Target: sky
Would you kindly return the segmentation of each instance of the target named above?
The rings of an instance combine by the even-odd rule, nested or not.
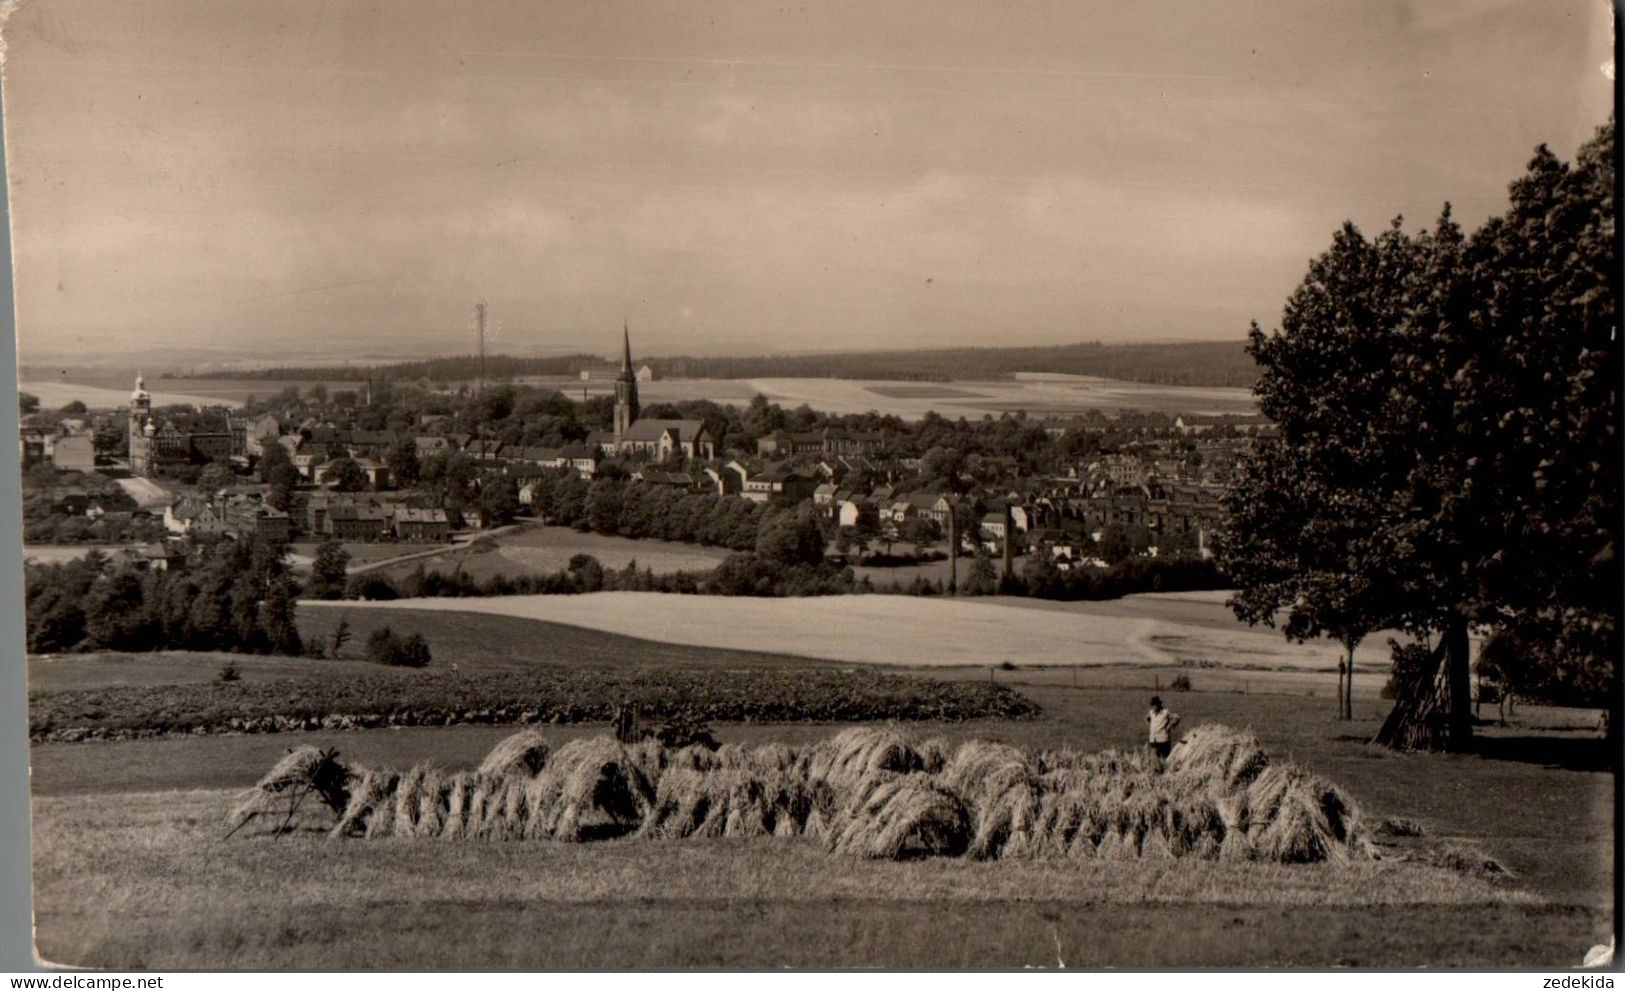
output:
[[[1606,119],[1612,99],[1610,9],[1604,2],[1171,0],[744,2],[256,0],[21,0],[3,25],[6,142],[21,360],[170,350],[297,359],[469,352],[474,301],[487,300],[495,352],[614,351],[624,319],[644,354],[729,353],[1113,341],[1241,339],[1250,321],[1274,325],[1286,297],[1344,219],[1374,233],[1399,213],[1412,228],[1430,222],[1447,199],[1468,227],[1503,209],[1506,188],[1542,141],[1566,158]]]

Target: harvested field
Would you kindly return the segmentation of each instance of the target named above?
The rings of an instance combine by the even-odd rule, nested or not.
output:
[[[103,744],[35,744],[32,776],[39,945],[46,958],[105,966],[548,967],[576,966],[1055,966],[1058,950],[1067,966],[1571,966],[1612,928],[1612,776],[1599,762],[1600,742],[1569,729],[1537,730],[1551,719],[1523,707],[1513,727],[1485,730],[1487,756],[1391,754],[1363,747],[1382,712],[1373,705],[1352,725],[1331,720],[1331,700],[1256,693],[1195,691],[1173,699],[1188,724],[1215,721],[1253,728],[1267,748],[1338,782],[1378,824],[1394,817],[1420,824],[1423,842],[1446,841],[1484,850],[1513,875],[1468,874],[1419,861],[1352,862],[1346,865],[1211,861],[925,858],[898,862],[831,855],[816,841],[773,838],[649,842],[634,836],[585,843],[349,840],[338,858],[324,832],[221,843],[225,818],[244,792],[296,742],[331,748],[363,766],[400,768],[431,760],[447,771],[474,771],[512,728],[476,725],[280,735],[177,736]],[[1032,752],[1132,747],[1142,731],[1143,692],[1026,682],[1022,671],[1007,675],[1045,705],[1038,720],[940,723],[908,731],[918,752],[935,736],[950,753],[968,740],[993,738]],[[714,724],[718,736],[745,751],[814,745],[841,728],[817,724]],[[600,724],[540,728],[552,747],[605,732]]]
[[[1018,665],[1083,665],[1211,666],[1244,670],[1335,670],[1340,648],[1326,641],[1290,644],[1278,632],[1223,619],[1223,605],[1179,600],[1164,604],[1149,596],[1131,596],[1114,602],[1056,604],[1057,608],[1026,608],[1024,598],[951,599],[868,595],[749,600],[751,623],[739,623],[740,600],[713,596],[678,596],[655,593],[609,592],[585,595],[403,600],[339,604],[309,603],[314,609],[450,611],[543,620],[691,645],[738,649],[760,649],[763,629],[815,656],[845,662],[912,667]],[[1202,621],[1159,616],[1164,611],[1201,613]],[[1371,664],[1384,660],[1383,650],[1369,648],[1361,654]]]
[[[1023,410],[1058,415],[1077,415],[1089,411],[1145,410],[1176,414],[1255,414],[1257,404],[1249,389],[1163,386],[1092,377],[1079,376],[1064,380],[982,380],[924,384],[905,382],[794,378],[766,378],[751,380],[752,388],[787,408],[805,404],[823,412],[857,414],[873,411],[917,420],[932,410],[948,417],[978,418],[984,413]],[[965,392],[963,396],[941,395],[946,389]],[[920,389],[931,390],[925,395],[913,394]]]
[[[949,417],[979,418],[984,412],[1027,410],[1073,416],[1095,409],[1110,413],[1119,410],[1161,411],[1172,415],[1196,413],[1256,413],[1256,403],[1248,388],[1166,386],[1086,376],[1041,376],[988,380],[954,380],[940,383],[812,378],[762,378],[745,380],[661,379],[639,385],[644,403],[703,399],[742,405],[758,393],[787,409],[804,404],[823,412],[854,415],[872,411],[914,420],[933,410]],[[607,380],[585,382],[565,377],[524,377],[523,383],[558,389],[575,401],[584,394],[599,396],[613,393],[613,384]]]
[[[1571,966],[1607,920],[1601,912],[1534,899],[1511,885],[1428,865],[1380,861],[1339,866],[1193,861],[997,861],[936,858],[897,862],[829,856],[819,845],[773,839],[658,843],[632,838],[594,843],[347,840],[339,857],[325,834],[299,833],[275,841],[221,840],[232,791],[185,791],[41,798],[34,803],[38,946],[47,961],[114,968],[427,968],[965,966],[1120,966]]]
[[[322,729],[365,729],[389,726],[606,722],[621,703],[633,703],[647,720],[822,722],[941,719],[1025,718],[1037,708],[1012,690],[997,685],[816,669],[734,670],[630,670],[539,667],[526,674],[397,673],[334,678],[243,680],[222,684],[120,685],[29,693],[30,739],[70,742],[105,739],[131,739],[178,734],[289,732]]]

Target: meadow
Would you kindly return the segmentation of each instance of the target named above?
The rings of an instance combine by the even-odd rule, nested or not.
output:
[[[495,547],[451,546],[438,553],[376,568],[390,579],[399,579],[421,565],[426,571],[461,572],[482,581],[496,575],[511,577],[564,570],[576,554],[594,556],[607,570],[620,570],[635,562],[640,570],[651,569],[658,575],[679,571],[710,572],[727,556],[727,551],[700,545],[579,532],[566,527],[525,526],[495,537]],[[422,544],[412,549],[421,552]]]

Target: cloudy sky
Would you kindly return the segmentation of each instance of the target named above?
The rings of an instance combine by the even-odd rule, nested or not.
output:
[[[1419,225],[1449,200],[1469,225],[1502,208],[1506,186],[1543,140],[1567,158],[1609,112],[1609,8],[1602,2],[1171,1],[737,2],[253,0],[25,0],[4,25],[6,132],[21,356],[186,347],[302,355],[466,351],[473,301],[488,300],[500,351],[611,350],[624,316],[644,352],[784,350],[1145,339],[1240,339],[1250,319],[1275,322],[1284,298],[1344,218],[1375,231],[1397,212]]]

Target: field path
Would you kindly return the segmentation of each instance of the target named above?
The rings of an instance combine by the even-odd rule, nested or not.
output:
[[[1328,643],[1289,644],[1277,633],[1217,618],[1223,604],[1175,600],[1164,607],[1157,596],[1133,596],[1115,603],[1086,603],[1090,611],[1024,608],[998,600],[958,600],[882,595],[855,595],[792,599],[757,599],[607,591],[587,595],[409,599],[381,602],[301,603],[316,608],[438,610],[529,618],[678,644],[788,653],[855,663],[908,666],[1045,665],[1194,665],[1249,670],[1328,670],[1336,667],[1337,647]],[[1217,617],[1201,624],[1157,617],[1156,610],[1167,609],[1176,616],[1204,606]]]

